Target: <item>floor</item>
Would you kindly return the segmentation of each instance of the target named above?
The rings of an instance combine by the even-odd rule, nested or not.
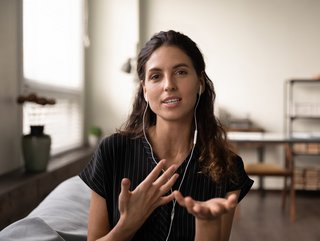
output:
[[[259,192],[255,191],[251,191],[240,204],[240,209],[235,218],[231,235],[230,241],[255,241],[259,240],[266,241],[320,241],[320,191],[312,192],[297,192],[297,219],[295,223],[290,223],[288,212],[281,209],[281,192],[267,192],[265,197],[261,197]]]

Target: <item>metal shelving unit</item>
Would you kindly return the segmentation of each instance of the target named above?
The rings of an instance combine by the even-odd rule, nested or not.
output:
[[[306,79],[292,79],[285,82],[285,130],[287,135],[292,136],[294,135],[294,122],[301,120],[307,120],[320,121],[320,80]],[[305,102],[300,102],[295,95],[295,89],[301,88],[303,86],[315,87],[313,89],[318,88],[319,92],[317,94],[317,101],[311,102],[313,101]],[[319,126],[319,134],[320,132],[320,124]]]
[[[310,139],[320,136],[320,80],[310,79],[291,79],[285,82],[285,131],[287,135],[293,138],[298,137],[304,137],[309,142],[292,145],[292,155],[296,162],[295,173],[295,183],[296,189],[311,190],[320,190],[320,144],[310,143]],[[311,166],[309,159],[313,159],[313,163]],[[301,95],[298,91],[306,91]]]

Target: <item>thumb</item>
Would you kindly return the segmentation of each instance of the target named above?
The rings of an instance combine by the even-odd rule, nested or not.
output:
[[[237,195],[235,194],[230,194],[232,195],[228,196],[227,200],[228,208],[234,208],[237,204]]]

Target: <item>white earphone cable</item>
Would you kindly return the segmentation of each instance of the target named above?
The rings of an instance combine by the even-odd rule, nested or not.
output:
[[[177,190],[180,191],[182,185],[184,181],[187,170],[189,166],[191,160],[193,156],[193,154],[197,140],[197,123],[196,112],[200,99],[200,93],[199,96],[197,100],[196,105],[194,109],[194,117],[195,127],[193,144],[192,148],[191,153],[184,171],[181,181]],[[145,130],[145,117],[149,104],[147,100],[147,104],[143,114],[143,133],[146,141],[150,149],[152,158],[155,164],[158,164],[158,162],[156,161],[154,156],[152,147],[147,137]],[[171,214],[171,219],[169,228],[168,233],[166,239],[166,241],[168,241],[168,240],[170,236],[173,223],[174,216],[175,214],[175,210],[176,200],[173,200],[173,204]],[[172,193],[172,188],[171,191]]]

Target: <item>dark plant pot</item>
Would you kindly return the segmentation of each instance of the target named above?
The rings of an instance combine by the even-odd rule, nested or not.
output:
[[[24,135],[22,138],[22,143],[23,155],[25,163],[25,170],[28,172],[42,172],[46,170],[50,156],[51,140],[50,136],[43,133],[44,126],[31,126],[31,130],[30,134]]]

